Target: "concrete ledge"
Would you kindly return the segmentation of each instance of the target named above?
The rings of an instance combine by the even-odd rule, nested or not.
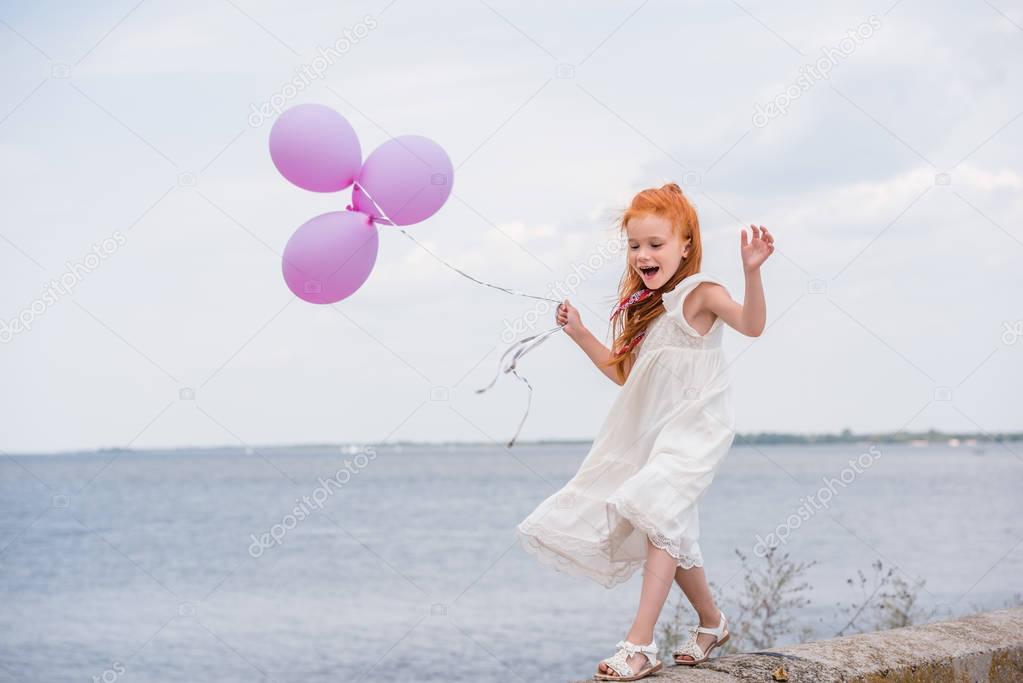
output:
[[[771,682],[777,679],[771,675],[779,666],[784,667],[789,683],[876,683],[885,682],[928,683],[934,681],[957,683],[1006,683],[1023,681],[1023,608],[1013,608],[974,615],[953,620],[800,644],[774,650],[720,656],[695,668],[679,666],[669,660],[662,671],[643,680],[656,681],[687,681],[697,683],[733,683],[737,681]]]

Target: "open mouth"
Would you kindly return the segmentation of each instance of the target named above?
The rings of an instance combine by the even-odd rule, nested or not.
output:
[[[650,266],[648,267],[639,267],[643,277],[647,279],[651,278],[659,272],[659,266]]]

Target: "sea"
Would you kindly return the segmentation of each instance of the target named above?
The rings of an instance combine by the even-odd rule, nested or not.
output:
[[[0,455],[0,681],[208,682],[237,681],[566,681],[587,679],[629,629],[637,605],[643,572],[612,589],[544,566],[518,546],[514,526],[573,475],[591,446],[582,442],[502,446],[393,444]],[[875,628],[871,606],[850,623],[861,604],[899,593],[913,621],[921,623],[1018,605],[1023,587],[1023,447],[1018,443],[864,443],[734,445],[699,506],[706,575],[724,613],[736,623],[752,583],[782,566],[792,572],[788,630],[771,646]],[[682,592],[673,586],[658,629],[674,619]],[[696,623],[692,608],[683,609],[682,621]]]

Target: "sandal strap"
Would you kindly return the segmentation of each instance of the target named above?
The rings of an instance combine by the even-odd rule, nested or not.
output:
[[[695,627],[698,632],[713,635],[719,639],[722,637],[726,629],[726,623],[727,621],[723,612],[719,611],[720,617],[720,622],[718,626],[713,628],[700,626]]]
[[[653,655],[656,655],[658,649],[654,640],[648,645],[638,645],[626,640],[621,640],[615,645],[618,649],[616,653],[611,657],[601,660],[607,665],[613,669],[620,676],[632,676],[637,673],[628,665],[627,660],[630,656],[639,653],[644,654],[647,659],[646,665],[652,666],[656,664],[656,660]]]
[[[647,645],[634,644],[626,640],[621,640],[616,646],[617,648],[628,650],[630,655],[638,652],[646,654],[656,654],[658,650],[655,640]]]

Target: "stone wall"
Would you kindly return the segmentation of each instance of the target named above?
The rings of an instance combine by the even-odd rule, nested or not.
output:
[[[859,682],[866,683],[896,682],[903,683],[947,682],[952,683],[1023,683],[1023,611],[1022,607],[983,613],[946,621],[805,643],[773,650],[719,656],[697,667],[679,666],[668,660],[661,671],[643,681],[684,681],[696,683],[725,683],[741,681],[805,683]]]

